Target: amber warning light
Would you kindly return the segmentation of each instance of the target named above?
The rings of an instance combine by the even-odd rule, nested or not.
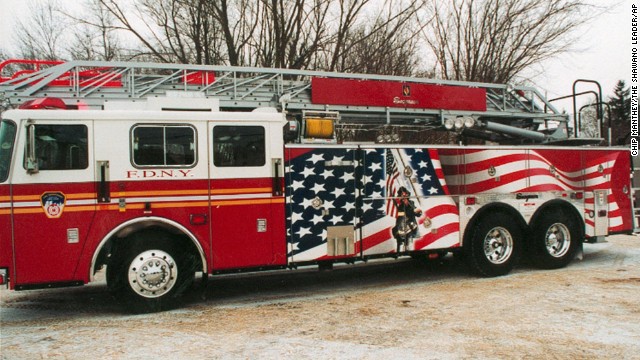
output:
[[[334,130],[334,126],[333,119],[313,118],[307,118],[306,121],[306,126],[305,137],[309,138],[313,138],[328,139],[333,137]]]
[[[302,117],[303,131],[302,129],[303,141],[308,142],[335,142],[335,129],[336,125],[339,121],[339,113],[330,111],[303,111]]]

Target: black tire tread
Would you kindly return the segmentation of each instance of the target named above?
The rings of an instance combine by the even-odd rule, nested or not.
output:
[[[559,208],[555,208],[550,210],[545,210],[532,226],[531,238],[529,240],[529,257],[533,265],[541,269],[556,269],[566,267],[575,257],[579,248],[581,239],[581,233],[578,229],[578,224],[573,216],[568,216]],[[569,229],[571,238],[570,241],[570,248],[564,256],[560,257],[554,257],[547,251],[545,243],[545,237],[547,229],[554,223],[562,223]]]
[[[496,211],[484,215],[474,221],[472,227],[463,247],[463,258],[472,272],[484,277],[492,277],[505,275],[509,273],[519,262],[523,247],[522,234],[522,230],[512,216],[503,211]],[[482,243],[488,231],[497,226],[503,227],[510,232],[513,240],[513,250],[511,256],[505,263],[499,264],[493,264],[486,259],[483,248]]]
[[[118,301],[129,311],[136,313],[151,313],[170,309],[175,305],[175,301],[191,284],[194,278],[195,270],[193,255],[178,248],[170,235],[161,231],[148,231],[134,235],[123,241],[117,246],[107,267],[107,282],[110,289]],[[162,297],[150,299],[138,295],[128,284],[127,277],[128,265],[139,254],[150,249],[157,249],[165,251],[172,255],[178,267],[178,280],[172,289]]]

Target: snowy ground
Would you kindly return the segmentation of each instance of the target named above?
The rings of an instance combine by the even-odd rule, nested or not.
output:
[[[291,358],[348,359],[386,359],[533,358],[576,359],[581,358],[640,359],[640,238],[633,236],[613,236],[604,244],[585,245],[584,261],[577,260],[563,270],[541,271],[522,266],[506,277],[484,279],[468,275],[462,266],[449,258],[435,269],[410,260],[400,260],[340,267],[330,272],[319,272],[315,269],[210,278],[205,301],[196,290],[186,296],[181,308],[157,314],[127,315],[110,297],[103,282],[84,287],[22,292],[0,291],[0,353],[2,359],[130,359],[210,359],[214,358],[273,359]]]

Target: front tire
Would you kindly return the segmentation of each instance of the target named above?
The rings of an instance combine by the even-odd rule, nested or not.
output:
[[[534,225],[530,243],[531,249],[530,258],[534,265],[543,269],[555,269],[564,267],[572,261],[578,251],[580,244],[580,232],[578,229],[578,224],[573,217],[565,215],[560,209],[553,209],[540,214],[539,218]]]
[[[466,244],[464,244],[464,257],[471,270],[480,275],[488,277],[500,276],[508,274],[519,261],[523,246],[522,235],[522,231],[513,218],[507,214],[502,212],[497,212],[489,215],[485,215],[475,221],[472,228]]]
[[[175,241],[166,233],[154,231],[136,235],[128,242],[122,242],[112,256],[112,260],[107,267],[107,281],[117,298],[122,301],[124,306],[135,313],[145,313],[162,311],[172,307],[176,298],[192,283],[196,271],[192,265],[191,256],[178,248]]]

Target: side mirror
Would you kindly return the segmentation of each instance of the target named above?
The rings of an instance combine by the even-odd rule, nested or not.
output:
[[[25,166],[28,174],[34,174],[39,172],[38,162],[36,157],[35,140],[35,125],[32,123],[27,123],[27,134],[26,155],[26,159]]]

